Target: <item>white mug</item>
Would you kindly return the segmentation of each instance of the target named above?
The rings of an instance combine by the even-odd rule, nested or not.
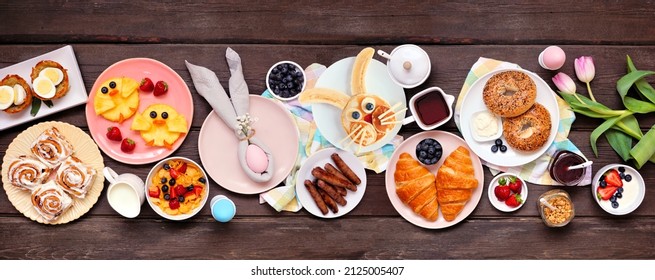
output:
[[[134,218],[140,214],[141,206],[145,200],[145,183],[137,176],[130,173],[126,173],[119,175],[109,167],[105,167],[103,170],[103,174],[110,184],[107,193],[107,198],[110,205],[113,209],[121,215],[127,218]]]
[[[235,216],[236,212],[236,206],[232,200],[223,195],[217,195],[212,198],[210,204],[210,208],[213,218],[218,221],[224,223],[229,221]]]
[[[452,118],[453,113],[452,106],[455,100],[454,96],[446,94],[440,87],[431,87],[416,94],[409,100],[409,108],[412,114],[413,115],[404,119],[402,124],[405,125],[416,121],[419,127],[424,130],[432,130],[442,125]],[[429,94],[435,94],[433,101],[441,104],[433,105],[428,109],[434,112],[441,110],[446,110],[443,112],[438,112],[439,115],[443,115],[443,117],[437,119],[435,123],[427,124],[421,120],[419,109],[416,108],[416,104],[418,99]]]

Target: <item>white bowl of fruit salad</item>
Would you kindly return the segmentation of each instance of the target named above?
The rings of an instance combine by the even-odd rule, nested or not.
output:
[[[207,202],[209,187],[206,173],[197,163],[187,158],[181,157],[172,157],[163,160],[155,165],[148,175],[146,182],[145,194],[149,204],[154,211],[163,217],[172,220],[182,220],[187,219],[197,214],[204,206]]]
[[[594,177],[592,183],[592,194],[601,208],[607,212],[614,215],[626,215],[636,210],[643,200],[645,195],[645,184],[641,175],[633,168],[629,166],[621,164],[611,164],[605,166],[598,171]]]

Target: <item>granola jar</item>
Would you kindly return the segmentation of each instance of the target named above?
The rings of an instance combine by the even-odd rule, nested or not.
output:
[[[553,189],[542,194],[537,201],[537,205],[543,221],[548,227],[562,227],[568,224],[574,217],[575,211],[573,203],[568,193],[561,189]],[[554,207],[554,210],[552,210],[540,201],[544,200]]]

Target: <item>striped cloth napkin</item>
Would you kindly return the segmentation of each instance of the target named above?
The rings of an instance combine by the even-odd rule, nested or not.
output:
[[[297,172],[306,159],[314,153],[323,149],[333,147],[321,134],[314,121],[311,106],[303,106],[296,100],[285,102],[280,101],[274,98],[267,89],[261,96],[277,101],[289,110],[299,130],[299,142],[298,157],[294,167],[289,175],[286,179],[284,185],[273,189],[267,192],[260,194],[260,204],[267,203],[273,207],[276,211],[287,211],[296,212],[303,208],[296,196],[296,192],[295,188],[297,177]],[[365,167],[377,173],[380,173],[386,170],[388,162],[396,148],[403,140],[402,136],[396,136],[390,143],[377,150],[362,154],[358,157]],[[313,88],[318,78],[327,68],[323,65],[314,63],[307,67],[305,71],[307,81],[306,88]]]
[[[581,152],[568,138],[571,127],[575,119],[575,115],[566,102],[555,94],[559,109],[560,119],[558,131],[554,141],[548,149],[543,155],[531,162],[522,166],[510,167],[497,166],[483,161],[483,164],[489,167],[491,172],[495,175],[501,172],[509,172],[517,174],[524,180],[531,183],[543,185],[562,185],[551,178],[547,169],[552,156],[559,150],[565,149],[576,153],[587,159]],[[465,82],[459,95],[455,107],[455,121],[460,131],[459,117],[462,107],[462,102],[470,87],[473,83],[486,74],[495,70],[506,69],[521,69],[518,65],[511,63],[480,57],[477,62],[473,65],[466,78]],[[584,179],[577,185],[582,186],[590,184],[592,173],[591,166],[589,166]]]

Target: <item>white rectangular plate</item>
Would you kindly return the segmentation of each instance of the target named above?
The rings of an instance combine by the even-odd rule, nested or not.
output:
[[[30,76],[32,67],[42,60],[52,60],[57,62],[68,70],[69,82],[69,92],[63,97],[52,101],[53,105],[50,109],[43,103],[36,116],[30,116],[31,106],[23,111],[13,114],[9,114],[0,110],[0,131],[4,130],[11,127],[32,121],[75,106],[86,103],[88,96],[72,46],[68,45],[61,48],[19,63],[0,69],[0,79],[10,74],[15,74],[19,75],[31,85],[31,80]]]

